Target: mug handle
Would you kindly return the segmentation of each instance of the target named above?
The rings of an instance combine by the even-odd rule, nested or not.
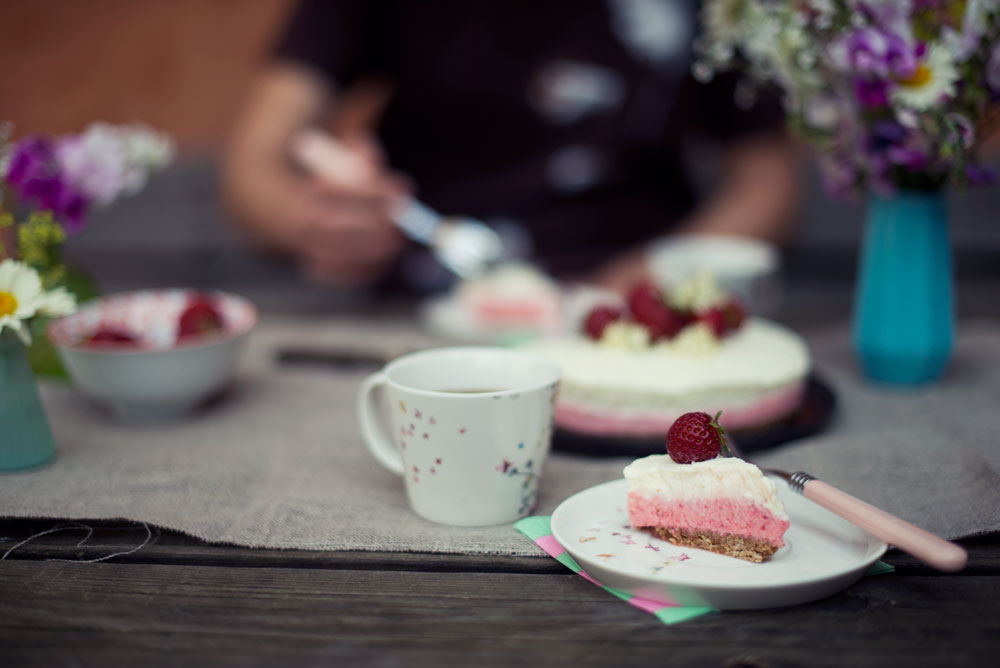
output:
[[[404,466],[401,455],[385,426],[379,418],[379,399],[386,383],[385,373],[377,372],[367,377],[358,390],[357,399],[357,414],[363,439],[370,452],[381,465],[400,476],[404,475]]]

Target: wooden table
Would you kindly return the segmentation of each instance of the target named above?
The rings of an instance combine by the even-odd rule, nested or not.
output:
[[[14,550],[0,565],[0,666],[230,665],[461,666],[524,665],[555,666],[993,666],[1000,652],[1000,534],[962,541],[970,551],[970,565],[959,575],[941,575],[895,550],[883,559],[896,567],[896,573],[868,577],[830,599],[784,609],[707,614],[671,627],[606,593],[548,558],[475,557],[404,553],[283,551],[210,545],[177,533],[153,530],[151,542],[135,553],[95,563],[78,562],[132,549],[148,537],[141,524],[88,523],[95,531],[85,546],[78,546],[84,530],[61,531],[42,536]],[[0,520],[0,554],[30,536],[61,524],[51,520]]]

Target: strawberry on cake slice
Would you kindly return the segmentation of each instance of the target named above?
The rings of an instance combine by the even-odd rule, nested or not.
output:
[[[770,558],[784,543],[783,537],[789,526],[789,519],[778,496],[775,483],[764,476],[759,468],[738,458],[720,456],[723,449],[727,450],[725,432],[718,420],[703,412],[683,414],[671,427],[667,436],[667,454],[646,456],[631,463],[623,471],[628,487],[628,508],[630,523],[638,529],[650,531],[658,537],[678,545],[698,548],[758,563]]]

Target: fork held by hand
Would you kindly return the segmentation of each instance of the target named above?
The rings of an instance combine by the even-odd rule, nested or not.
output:
[[[773,469],[763,469],[786,480],[791,488],[806,498],[844,518],[900,549],[943,571],[953,572],[961,570],[966,564],[968,555],[964,549],[881,509],[877,508],[803,472],[789,473]]]
[[[411,197],[407,197],[393,213],[392,222],[410,238],[428,246],[442,265],[461,278],[471,278],[484,272],[505,258],[505,250],[503,241],[493,229],[480,221],[467,218],[445,218],[431,208]],[[290,149],[295,159],[313,174],[330,182],[346,185],[362,182],[371,172],[372,166],[329,134],[315,129],[307,129],[298,133],[292,140]]]

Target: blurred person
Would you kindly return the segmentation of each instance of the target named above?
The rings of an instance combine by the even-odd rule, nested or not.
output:
[[[620,290],[644,272],[641,251],[650,240],[665,234],[728,234],[782,241],[788,233],[797,199],[798,163],[794,146],[785,134],[779,102],[765,97],[745,109],[734,104],[735,79],[718,78],[704,85],[690,75],[698,8],[694,0],[590,0],[523,3],[506,0],[403,2],[360,0],[304,0],[294,11],[237,124],[224,162],[225,197],[242,228],[262,245],[289,253],[316,279],[347,286],[374,284],[406,266],[407,241],[390,220],[391,209],[410,193],[445,214],[519,222],[530,236],[534,259],[556,277],[583,279]],[[367,168],[348,184],[324,181],[304,172],[289,155],[292,139],[303,128],[326,127],[339,114],[339,138]],[[700,197],[683,154],[696,136],[710,141],[720,153],[717,183]]]

